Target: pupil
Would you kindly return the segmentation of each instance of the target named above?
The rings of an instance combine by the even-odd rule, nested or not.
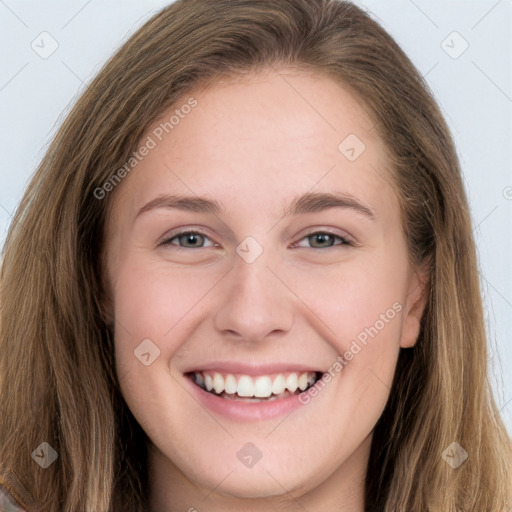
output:
[[[187,243],[194,245],[194,242],[197,242],[197,235],[192,233],[186,235],[184,235]]]
[[[328,240],[331,235],[327,234],[325,234],[319,233],[321,234],[313,235],[316,237],[317,241],[320,245],[323,243],[328,242]]]

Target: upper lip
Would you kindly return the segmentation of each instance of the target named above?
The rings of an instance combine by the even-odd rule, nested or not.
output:
[[[189,369],[183,373],[198,373],[204,371],[216,371],[220,373],[245,374],[251,376],[266,375],[284,372],[295,372],[299,373],[308,372],[322,372],[324,371],[315,366],[295,363],[279,363],[265,364],[219,361],[200,365]]]

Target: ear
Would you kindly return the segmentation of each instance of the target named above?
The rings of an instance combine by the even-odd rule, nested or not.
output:
[[[429,289],[430,273],[430,267],[427,261],[419,268],[410,271],[408,286],[408,292],[405,304],[402,328],[400,339],[400,346],[403,348],[412,348],[416,343],[420,332],[421,324],[421,319],[426,306]]]

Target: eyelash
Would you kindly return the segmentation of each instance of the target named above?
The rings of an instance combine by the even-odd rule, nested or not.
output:
[[[339,244],[330,246],[322,248],[310,247],[313,249],[329,249],[338,246],[354,246],[355,244],[350,241],[346,238],[335,234],[329,231],[314,231],[304,236],[300,241],[319,234],[326,235],[339,239],[342,242]],[[184,235],[199,235],[209,239],[208,235],[200,231],[187,230],[176,233],[160,242],[157,246],[168,245],[178,245],[176,244],[172,244],[171,241]],[[176,246],[180,249],[187,250],[202,249],[203,247],[190,248],[178,246]]]

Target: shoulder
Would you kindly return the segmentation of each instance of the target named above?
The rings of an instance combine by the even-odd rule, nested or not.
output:
[[[25,508],[24,508],[17,502],[9,489],[7,485],[0,481],[0,512],[27,512]]]

